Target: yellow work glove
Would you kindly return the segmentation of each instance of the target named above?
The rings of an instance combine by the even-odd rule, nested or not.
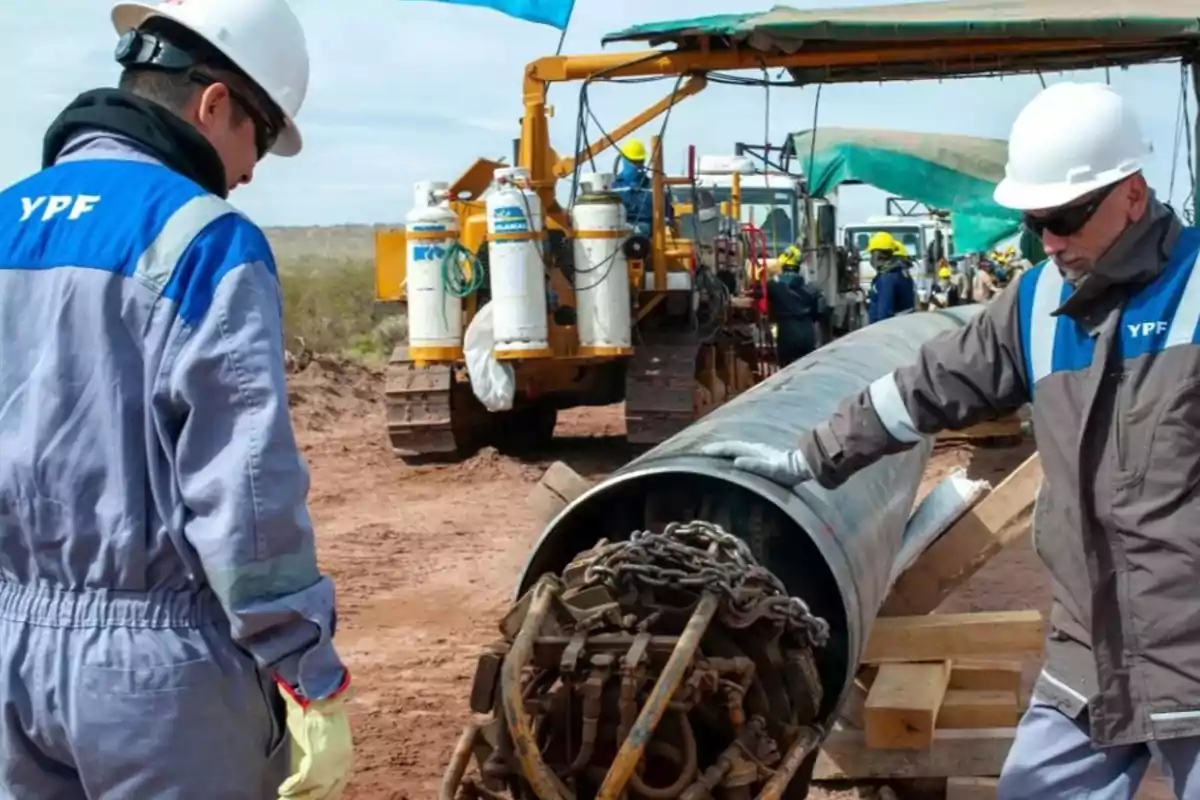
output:
[[[279,688],[287,707],[287,725],[291,738],[291,775],[279,786],[279,800],[336,800],[340,798],[348,782],[353,762],[353,743],[345,703],[348,698],[349,675],[341,687],[329,698],[311,701],[301,698],[288,686],[281,682]]]

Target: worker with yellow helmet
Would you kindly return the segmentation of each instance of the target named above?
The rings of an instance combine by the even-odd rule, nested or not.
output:
[[[946,308],[959,305],[961,301],[958,287],[953,283],[953,270],[947,265],[943,265],[938,270],[936,282],[930,295],[930,306],[937,308]]]
[[[876,275],[872,280],[868,295],[868,320],[873,323],[915,309],[916,293],[914,282],[907,269],[911,264],[901,252],[906,253],[905,247],[886,231],[879,231],[871,236],[867,245],[867,252]]]
[[[778,260],[781,271],[766,284],[769,317],[775,325],[777,363],[781,369],[816,349],[816,323],[821,311],[821,301],[819,293],[807,286],[803,275],[800,270],[803,254],[800,247],[794,244],[785,249]]]
[[[648,237],[651,233],[653,214],[652,180],[646,165],[648,154],[645,146],[639,139],[630,139],[620,146],[620,163],[611,187],[621,198],[626,211],[627,222],[635,234]],[[669,191],[665,191],[665,220],[669,225],[674,223],[674,209]]]
[[[803,258],[803,254],[801,248],[795,244],[787,246],[777,259],[777,264],[781,271],[792,269],[798,270]]]

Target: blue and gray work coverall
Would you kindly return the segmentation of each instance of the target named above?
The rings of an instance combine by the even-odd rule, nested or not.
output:
[[[273,674],[313,697],[327,696],[344,676],[333,646],[334,602],[332,582],[318,573],[306,500],[308,481],[289,420],[282,355],[281,300],[272,254],[263,232],[225,201],[114,136],[89,133],[75,139],[54,164],[0,193],[0,798],[139,800],[272,797],[290,769],[285,718]]]

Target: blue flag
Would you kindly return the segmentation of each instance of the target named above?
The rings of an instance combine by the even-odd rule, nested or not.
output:
[[[489,8],[518,19],[548,25],[560,30],[566,29],[573,10],[574,0],[433,0],[437,2],[444,2]]]

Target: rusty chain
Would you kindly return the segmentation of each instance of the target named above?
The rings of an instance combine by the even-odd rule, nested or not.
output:
[[[616,592],[635,587],[668,588],[698,592],[711,591],[723,599],[720,618],[729,627],[744,628],[763,618],[783,625],[788,631],[804,636],[809,646],[822,647],[828,642],[829,628],[826,621],[814,615],[802,599],[790,596],[779,579],[758,563],[747,544],[715,523],[697,520],[688,523],[670,522],[662,532],[635,531],[627,541],[608,544],[587,567],[583,576],[583,585],[604,585]]]

